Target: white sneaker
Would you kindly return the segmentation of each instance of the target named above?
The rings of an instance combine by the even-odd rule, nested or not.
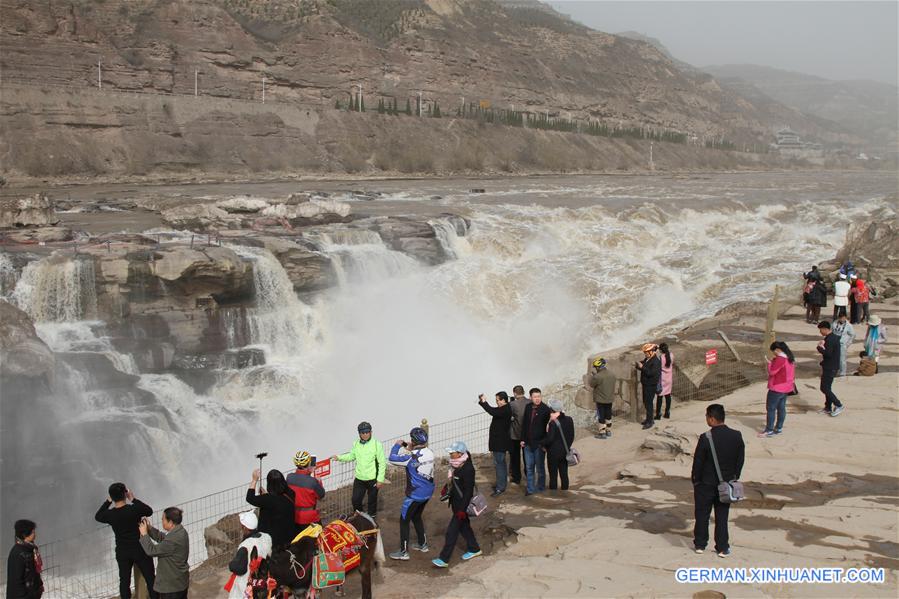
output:
[[[838,406],[840,407],[836,407],[831,413],[831,417],[835,417],[842,413],[844,409],[844,406]]]

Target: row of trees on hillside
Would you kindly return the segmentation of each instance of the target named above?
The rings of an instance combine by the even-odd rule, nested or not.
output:
[[[686,144],[689,140],[688,134],[677,131],[647,127],[626,127],[611,125],[590,119],[572,119],[546,113],[505,109],[498,109],[473,103],[464,104],[455,109],[454,114],[445,114],[437,101],[424,102],[419,98],[405,100],[405,104],[401,107],[395,97],[379,98],[376,111],[380,114],[396,116],[418,116],[434,118],[449,116],[474,120],[485,123],[553,131],[577,133],[612,138],[642,139],[681,144]],[[342,102],[339,98],[335,100],[335,108],[352,112],[366,112],[364,96],[352,93],[346,102]],[[705,147],[724,150],[738,150],[736,144],[725,139],[720,138],[703,142]],[[759,152],[759,147],[744,148],[748,151]]]

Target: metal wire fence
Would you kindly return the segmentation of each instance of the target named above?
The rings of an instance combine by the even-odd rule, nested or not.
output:
[[[114,557],[114,542],[111,529],[105,526],[72,538],[39,545],[44,565],[45,597],[56,599],[95,598],[106,599],[118,595],[118,571]],[[223,568],[230,560],[240,539],[239,513],[253,508],[246,503],[247,483],[177,504],[184,512],[183,524],[190,536],[190,567]],[[719,398],[759,378],[746,371],[759,368],[738,362],[733,355],[718,354],[716,364],[696,363],[686,360],[676,368],[673,394],[676,401],[706,401]],[[438,467],[444,467],[445,456],[444,449],[457,440],[465,441],[473,455],[488,452],[488,436],[491,417],[482,411],[462,418],[433,425],[422,422],[429,430],[429,443],[438,458]],[[353,513],[351,500],[354,464],[323,460],[317,465],[317,473],[326,489],[326,495],[319,505],[323,522]],[[578,427],[587,429],[595,420],[594,411],[578,400],[580,394],[590,392],[578,383],[567,383],[546,390],[544,400],[559,399]],[[613,410],[616,417],[639,419],[641,405],[635,380],[619,378]],[[379,510],[400,504],[405,494],[403,468],[389,466],[386,481],[379,494]],[[385,454],[389,454],[393,439],[406,437],[404,432],[382,442]],[[155,526],[160,527],[162,513],[159,509],[152,517]]]
[[[40,544],[40,550],[44,566],[45,598],[73,599],[94,598],[104,599],[118,596],[118,570],[114,556],[114,541],[111,529],[105,526],[69,539]],[[190,535],[190,551],[189,564],[192,569],[204,563],[207,567],[224,567],[232,557],[240,538],[239,513],[253,508],[246,501],[248,483],[177,504],[183,511],[183,525]],[[482,412],[451,421],[429,426],[430,444],[441,461],[444,448],[457,440],[465,441],[472,453],[486,453],[490,417]],[[351,496],[355,464],[324,460],[317,467],[327,495],[319,505],[323,522],[353,513]],[[391,506],[400,504],[405,494],[403,468],[390,466],[387,473],[387,482],[379,492],[379,506]],[[389,455],[393,439],[407,437],[407,431],[382,442],[385,455]],[[151,518],[155,527],[160,527],[162,510],[157,510]],[[6,572],[0,572],[0,577],[5,580]],[[5,562],[0,567],[5,570]]]

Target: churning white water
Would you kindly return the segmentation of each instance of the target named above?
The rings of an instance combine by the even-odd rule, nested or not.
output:
[[[389,249],[376,231],[345,227],[329,227],[320,230],[304,233],[304,238],[314,242],[326,253],[332,257],[339,283],[343,288],[347,285],[387,279],[418,271],[423,267],[413,258],[403,253]]]
[[[432,268],[388,247],[374,231],[339,225],[317,228],[302,235],[334,260],[339,286],[301,301],[281,264],[268,250],[236,246],[231,247],[253,265],[256,304],[245,311],[250,346],[265,353],[265,365],[221,371],[218,381],[201,395],[172,374],[140,374],[130,356],[114,351],[90,319],[96,312],[96,297],[91,295],[89,262],[51,258],[27,265],[11,298],[39,322],[38,332],[56,351],[101,353],[116,372],[139,377],[137,387],[144,395],[98,394],[96,381],[73,382],[72,393],[83,395],[81,419],[137,422],[142,435],[128,455],[140,465],[125,465],[108,456],[97,457],[99,475],[117,479],[116,469],[154,468],[160,459],[180,498],[212,490],[211,473],[195,474],[209,461],[233,460],[235,467],[249,471],[255,451],[268,450],[278,465],[286,466],[291,455],[301,447],[323,456],[352,442],[358,420],[371,421],[379,438],[404,432],[424,417],[436,422],[474,412],[478,393],[573,380],[579,376],[589,353],[658,335],[737,301],[768,299],[775,285],[794,282],[811,264],[834,256],[852,220],[895,217],[896,209],[883,195],[868,198],[783,201],[779,189],[752,189],[756,202],[712,202],[700,190],[664,201],[613,203],[581,200],[565,207],[555,194],[578,194],[578,189],[540,189],[533,204],[506,202],[501,195],[445,198],[442,205],[471,219],[469,231],[450,218],[433,217],[429,220],[449,261]],[[233,483],[243,480],[245,472],[228,469]],[[230,312],[226,329],[239,327],[239,318]],[[150,397],[157,408],[140,407]]]

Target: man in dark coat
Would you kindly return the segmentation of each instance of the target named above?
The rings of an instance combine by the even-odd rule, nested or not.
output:
[[[508,481],[508,471],[506,461],[506,454],[511,447],[510,426],[512,414],[511,407],[508,402],[508,395],[504,391],[500,391],[495,394],[496,407],[491,407],[483,394],[479,395],[479,404],[492,418],[489,430],[488,449],[493,455],[496,474],[495,484],[491,496],[497,496],[505,492]]]
[[[35,544],[36,536],[36,524],[29,520],[19,520],[14,523],[15,543],[8,556],[7,569],[7,584],[6,595],[7,599],[40,599],[44,592],[44,588],[41,576],[42,564],[39,553]]]
[[[662,363],[657,354],[658,346],[652,343],[643,344],[642,350],[644,354],[644,359],[636,363],[636,367],[640,374],[640,378],[643,402],[646,413],[646,417],[642,424],[644,429],[650,428],[654,425],[653,414],[653,402],[655,398],[661,378]]]
[[[713,508],[715,515],[715,549],[720,558],[730,555],[728,527],[729,504],[720,502],[717,488],[719,481],[711,452],[711,446],[705,433],[699,437],[694,454],[691,477],[694,488],[695,525],[694,532],[694,549],[696,553],[703,553],[709,540],[708,531],[710,515]],[[724,406],[718,404],[710,404],[706,411],[706,422],[711,427],[710,431],[724,482],[739,479],[744,464],[745,448],[741,433],[726,426]]]
[[[841,345],[839,337],[831,331],[831,323],[823,321],[818,324],[819,331],[823,338],[817,346],[817,351],[823,355],[820,363],[822,370],[820,381],[820,389],[825,397],[825,406],[820,412],[835,417],[839,415],[844,409],[842,404],[832,390],[832,384],[840,369]]]
[[[153,509],[134,497],[133,493],[121,482],[111,484],[108,491],[109,497],[100,507],[94,517],[97,522],[108,524],[112,527],[115,539],[115,556],[119,571],[120,599],[131,599],[131,585],[132,567],[136,565],[143,576],[151,599],[157,599],[157,594],[154,589],[155,575],[153,560],[148,556],[140,545],[139,525],[143,518],[152,516]]]
[[[568,490],[569,486],[567,454],[574,442],[575,430],[573,419],[562,411],[562,402],[557,399],[552,399],[547,403],[552,412],[550,418],[547,435],[544,441],[547,455],[546,457],[549,474],[549,489],[554,491],[557,487],[557,479],[561,479],[561,490]]]
[[[526,496],[545,490],[546,474],[544,465],[545,455],[543,444],[545,438],[551,410],[542,402],[542,391],[537,388],[532,388],[529,393],[532,402],[526,406],[523,419],[521,447],[524,451],[526,483]]]
[[[811,308],[811,312],[810,316],[811,322],[817,322],[820,317],[821,308],[827,306],[827,289],[825,283],[819,278],[814,281],[814,284],[808,295],[808,303]]]

